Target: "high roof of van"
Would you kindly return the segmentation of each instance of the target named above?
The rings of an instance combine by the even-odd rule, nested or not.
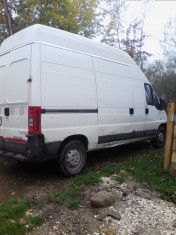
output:
[[[131,58],[126,52],[120,50],[104,44],[96,42],[90,39],[71,33],[58,29],[47,26],[36,24],[37,25],[30,26],[18,32],[4,40],[0,47],[0,55],[29,43],[35,42],[43,44],[43,43],[65,48],[97,56],[105,58],[123,63],[131,65],[136,66],[135,62]]]

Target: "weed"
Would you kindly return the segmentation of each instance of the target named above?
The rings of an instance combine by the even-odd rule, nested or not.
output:
[[[54,200],[54,196],[52,195],[48,195],[47,194],[46,199],[48,202],[53,202]]]
[[[81,187],[76,187],[72,189],[71,187],[67,187],[67,190],[63,192],[63,191],[58,190],[54,195],[49,195],[47,196],[47,200],[51,202],[52,201],[54,201],[60,204],[64,204],[69,208],[74,210],[79,208],[79,206],[78,197],[82,194],[83,190]]]
[[[73,178],[70,179],[70,182],[74,184],[80,185],[85,184],[91,184],[100,183],[101,181],[101,173],[99,172],[90,172],[84,175],[78,175]]]
[[[41,215],[42,216],[37,216],[29,218],[28,220],[30,225],[28,229],[28,231],[30,231],[35,227],[40,226],[43,222],[45,218],[45,216]]]
[[[72,228],[71,227],[67,227],[65,228],[66,232],[71,232],[72,230]]]
[[[117,174],[120,170],[119,165],[117,164],[113,164],[112,166],[112,164],[108,166],[103,169],[102,168],[101,175],[107,177],[114,175],[112,174]]]
[[[114,179],[120,184],[121,184],[125,182],[125,179],[123,177],[119,176],[118,176]]]

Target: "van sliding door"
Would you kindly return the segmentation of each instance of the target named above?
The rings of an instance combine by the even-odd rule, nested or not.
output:
[[[107,144],[111,142],[118,141],[122,141],[133,138],[133,121],[132,123],[133,115],[133,91],[131,82],[131,78],[129,76],[128,66],[105,60],[96,58],[93,58],[97,83],[98,99],[98,144]]]

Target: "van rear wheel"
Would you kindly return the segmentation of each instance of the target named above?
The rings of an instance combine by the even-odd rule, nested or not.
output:
[[[165,146],[166,136],[166,131],[165,127],[161,126],[158,128],[158,129],[157,133],[154,139],[151,140],[152,145],[156,148],[161,148]]]
[[[79,174],[83,169],[85,165],[86,161],[87,153],[85,145],[80,141],[78,140],[74,140],[67,143],[66,143],[61,152],[59,157],[57,159],[57,169],[61,171],[65,176],[73,176]]]

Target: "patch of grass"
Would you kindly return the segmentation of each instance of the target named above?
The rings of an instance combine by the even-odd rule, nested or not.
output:
[[[119,183],[123,183],[129,176],[133,176],[138,182],[149,184],[150,188],[159,191],[163,199],[170,201],[176,204],[176,196],[174,192],[176,191],[176,176],[172,176],[164,172],[163,168],[164,164],[164,149],[153,149],[145,154],[139,155],[132,157],[121,163],[113,164],[107,166],[97,172],[90,172],[84,175],[79,175],[67,180],[66,182],[66,191],[58,191],[53,195],[48,195],[47,198],[48,201],[57,201],[58,203],[67,205],[70,209],[77,209],[79,206],[78,202],[78,198],[82,193],[82,189],[79,189],[81,185],[93,184],[100,183],[103,176],[108,177],[116,175],[116,179]]]
[[[113,164],[112,166],[112,164],[108,166],[101,170],[101,176],[109,177],[120,172],[120,168],[118,164]]]
[[[10,200],[2,202],[0,206],[0,221],[10,219],[16,219],[21,217],[24,216],[25,213],[28,207],[30,206],[31,202],[29,199],[21,200],[14,199],[10,199]]]
[[[34,217],[30,218],[26,217],[25,213],[33,204],[33,202],[29,199],[20,200],[14,199],[10,199],[10,200],[2,202],[0,205],[0,235],[21,235],[26,234],[26,232],[30,231],[35,227],[39,225],[39,220],[41,224],[42,223],[44,219],[43,217]],[[28,224],[28,227],[24,225],[21,221],[22,219],[26,220]]]
[[[100,183],[102,176],[109,177],[115,174],[117,174],[116,180],[122,184],[129,176],[133,176],[138,182],[145,183],[149,185],[151,189],[157,190],[161,195],[162,199],[170,201],[176,204],[176,196],[174,192],[176,191],[176,176],[173,176],[165,172],[163,168],[164,164],[164,149],[157,149],[155,150],[153,149],[145,154],[139,155],[132,157],[121,163],[109,165],[98,172],[90,172],[85,175],[80,175],[73,178],[71,180],[72,183],[81,185],[85,184]]]
[[[102,174],[99,172],[90,172],[84,175],[78,175],[70,179],[70,182],[74,184],[80,185],[85,184],[92,184],[99,183],[101,182],[101,178]]]
[[[60,204],[65,204],[69,209],[73,209],[74,210],[79,208],[79,206],[78,197],[82,194],[83,190],[81,187],[77,187],[73,188],[67,187],[67,190],[63,192],[64,191],[59,190],[53,195],[48,195],[47,198],[48,201],[51,202],[55,201],[56,202]]]
[[[30,231],[35,227],[40,226],[43,222],[45,220],[45,216],[41,215],[42,216],[38,216],[32,217],[28,219],[29,223],[30,224],[28,229],[26,230]]]
[[[126,180],[122,177],[120,176],[116,176],[118,177],[115,177],[115,180],[120,184],[124,183],[125,181]]]
[[[153,150],[141,156],[134,157],[129,159],[123,163],[120,164],[122,169],[127,173],[125,174],[131,175],[138,181],[142,183],[146,183],[152,188],[160,192],[161,195],[164,200],[167,200],[172,202],[176,204],[176,196],[173,191],[176,191],[176,177],[164,172],[163,168],[164,164],[164,153],[163,149],[158,149],[160,150]]]

